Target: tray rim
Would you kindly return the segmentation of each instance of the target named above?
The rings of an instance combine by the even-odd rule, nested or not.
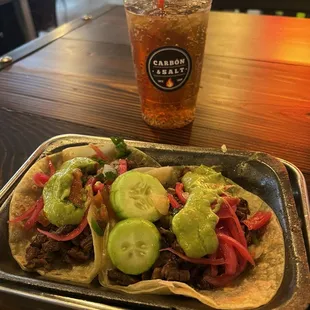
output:
[[[297,177],[297,183],[300,190],[301,196],[301,200],[303,212],[303,219],[305,223],[306,229],[307,240],[309,247],[310,245],[310,203],[309,194],[307,188],[307,184],[304,176],[302,172],[297,166],[290,162],[281,158],[278,158],[284,165],[289,167],[294,173]],[[307,254],[310,256],[310,253]]]
[[[40,291],[37,289],[31,289],[32,292],[28,292],[23,288],[18,287],[18,289],[4,286],[0,284],[0,293],[6,293],[14,295],[31,299],[35,301],[47,302],[56,307],[61,306],[68,308],[79,310],[121,310],[127,308],[124,308],[108,305],[86,300],[82,300],[82,299],[59,295]],[[40,292],[40,294],[35,294],[35,292]]]
[[[98,136],[87,135],[77,134],[64,134],[60,135],[57,135],[50,138],[41,143],[26,160],[22,165],[13,175],[8,181],[0,190],[0,204],[3,199],[5,195],[13,189],[11,189],[14,185],[24,173],[26,168],[34,163],[45,151],[51,144],[63,139],[77,138],[81,138],[91,140],[97,139],[103,141],[110,141],[110,138],[106,137]],[[223,154],[229,154],[234,150],[239,156],[258,153],[266,154],[271,157],[275,159],[277,158],[265,153],[261,152],[245,151],[230,149],[226,152],[221,151],[221,149],[213,148],[208,148],[193,146],[186,146],[187,151],[200,153],[207,151],[211,151]],[[164,150],[168,150],[172,147],[177,150],[183,151],[184,146],[169,144],[156,143],[152,142],[133,140],[129,139],[125,139],[126,142],[133,144],[138,147],[146,143],[151,147]]]
[[[108,137],[75,134],[64,134],[55,136],[41,143],[3,187],[0,191],[0,211],[2,208],[3,198],[7,199],[10,195],[13,189],[12,189],[21,177],[36,160],[42,156],[48,154],[48,148],[52,146],[53,143],[63,139],[82,139],[89,140],[82,143],[85,143],[96,140],[99,142],[111,141]],[[305,179],[301,171],[293,164],[285,160],[273,156],[263,152],[247,151],[243,150],[243,151],[232,149],[224,153],[221,149],[213,148],[208,148],[192,146],[185,146],[187,152],[202,153],[209,152],[238,156],[242,156],[252,154],[262,154],[266,155],[271,159],[283,166],[287,165],[296,172],[298,179],[298,186],[302,194],[302,201],[308,208],[304,214],[308,214],[307,228],[310,228],[309,217],[309,199]],[[168,144],[163,144],[150,142],[125,139],[126,142],[137,147],[147,147],[161,150],[172,150],[184,151],[184,146]],[[296,297],[301,294],[295,292],[290,300],[278,307],[285,308],[295,301]],[[299,289],[310,287],[308,281],[303,280]],[[0,284],[0,292],[5,290],[5,286]],[[305,247],[303,248],[298,245],[298,252],[305,250]],[[81,301],[81,298],[70,298],[75,301]],[[292,236],[292,242],[296,242],[294,234]],[[304,241],[300,230],[299,239],[301,236],[304,246]],[[269,166],[273,172],[277,174],[273,167]],[[28,294],[37,298],[38,298],[38,295],[32,294]],[[291,189],[291,183],[289,177],[288,182]],[[89,301],[90,303],[99,304],[99,303]],[[39,291],[39,287],[34,287],[35,289]],[[46,301],[42,295],[42,301]],[[309,270],[309,265],[307,262],[308,272]],[[50,296],[61,296],[56,294]],[[298,214],[293,214],[294,218]],[[308,235],[309,239],[309,231],[307,229]],[[296,248],[293,253],[296,254]],[[11,289],[10,293],[15,291]],[[66,147],[70,147],[68,143]],[[310,280],[308,276],[306,280]],[[119,308],[111,308],[114,309],[121,309]],[[292,215],[290,211],[290,218]]]

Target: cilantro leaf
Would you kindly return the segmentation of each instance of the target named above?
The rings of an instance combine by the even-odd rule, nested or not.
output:
[[[116,179],[117,175],[117,174],[111,171],[109,171],[105,173],[105,176],[106,180],[113,181]]]
[[[111,140],[114,144],[116,148],[117,152],[116,158],[123,158],[127,157],[130,153],[130,151],[125,143],[123,138],[115,137],[111,137]]]
[[[96,180],[101,182],[102,183],[106,182],[105,181],[105,175],[102,173],[100,173],[96,175]]]
[[[112,171],[107,171],[109,172],[101,173],[97,174],[96,176],[96,180],[102,182],[100,183],[104,183],[108,181],[113,181],[117,178],[117,174]]]
[[[107,161],[105,161],[102,159],[95,156],[91,158],[99,164],[99,166],[104,166],[105,163],[106,165]]]

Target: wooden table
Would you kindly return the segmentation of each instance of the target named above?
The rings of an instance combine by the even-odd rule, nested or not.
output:
[[[96,12],[91,21],[78,20],[61,27],[50,34],[27,45],[9,54],[20,59],[0,72],[0,187],[6,182],[40,143],[52,136],[65,133],[80,133],[106,136],[117,135],[138,140],[185,145],[219,148],[223,143],[230,149],[245,149],[266,152],[294,163],[302,170],[310,188],[310,19],[301,19],[211,12],[196,119],[193,124],[179,130],[159,130],[148,127],[141,119],[139,101],[135,80],[123,7],[107,6]]]
[[[290,18],[211,12],[196,119],[192,125],[176,130],[159,130],[148,127],[141,119],[139,101],[135,80],[123,7],[106,6],[94,14],[92,20],[76,20],[57,29],[46,36],[36,40],[10,53],[15,62],[0,71],[0,185],[1,188],[41,142],[55,135],[66,133],[78,133],[107,136],[116,135],[139,140],[184,145],[219,148],[223,143],[230,149],[245,149],[266,152],[292,162],[302,170],[310,186],[310,20]],[[0,305],[2,309],[14,309],[14,301],[2,294]]]

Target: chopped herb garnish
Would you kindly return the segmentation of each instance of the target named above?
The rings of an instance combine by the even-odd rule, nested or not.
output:
[[[82,184],[85,185],[88,179],[88,177],[89,176],[86,175],[82,176],[82,177],[81,181],[82,179]]]
[[[109,171],[105,173],[105,176],[106,180],[113,181],[116,179],[117,175],[117,174],[111,171]]]
[[[105,175],[102,173],[100,173],[96,175],[96,180],[102,182],[100,183],[104,183],[105,179]]]
[[[115,146],[117,150],[117,154],[116,157],[119,158],[123,158],[127,157],[130,153],[130,151],[127,146],[123,139],[124,138],[112,137],[111,138],[111,139]]]
[[[102,160],[104,159],[99,158],[96,156],[95,156],[91,158],[99,164],[99,166],[105,166],[103,165],[107,163],[107,161]]]
[[[97,176],[96,174],[96,180],[102,182],[100,183],[105,183],[107,181],[114,181],[116,179],[117,175],[117,174],[112,171],[108,171],[108,172],[98,174]]]
[[[91,226],[92,228],[98,236],[102,236],[104,235],[104,231],[102,229],[99,225],[97,221],[93,218],[91,220]]]
[[[112,137],[110,138],[115,145],[117,145],[123,142],[124,142],[123,138],[117,137]]]

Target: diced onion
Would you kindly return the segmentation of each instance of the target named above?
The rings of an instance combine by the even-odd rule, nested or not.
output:
[[[115,174],[117,173],[115,169],[110,165],[108,164],[104,164],[103,173],[112,172]]]

